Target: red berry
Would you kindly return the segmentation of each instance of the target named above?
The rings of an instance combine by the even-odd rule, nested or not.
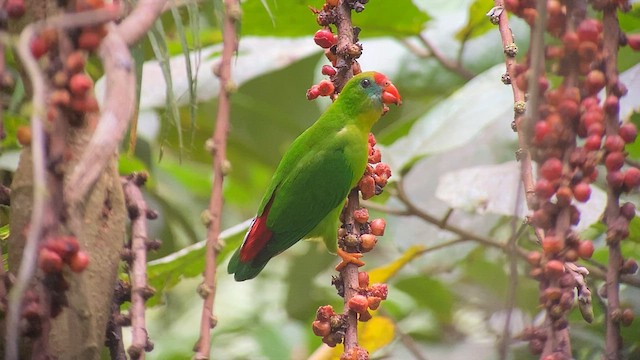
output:
[[[321,71],[323,75],[332,76],[334,76],[337,72],[335,68],[329,65],[323,65]]]
[[[605,148],[610,152],[618,152],[623,151],[625,145],[625,141],[620,136],[616,135],[608,135],[605,140]]]
[[[378,162],[375,167],[374,173],[380,176],[384,175],[388,177],[388,178],[391,177],[391,170],[388,164],[380,162]]]
[[[605,76],[603,72],[599,70],[591,70],[587,75],[585,81],[585,87],[587,91],[590,95],[594,95],[604,88],[606,81]]]
[[[563,35],[562,39],[563,43],[567,49],[568,50],[574,51],[578,48],[580,40],[577,33],[575,32],[567,32]]]
[[[632,167],[628,169],[627,169],[624,174],[624,184],[626,188],[630,190],[640,185],[640,169]]]
[[[628,258],[623,264],[620,271],[625,274],[635,274],[638,270],[639,266],[636,260],[632,258]]]
[[[620,214],[628,220],[630,221],[631,220],[635,217],[636,213],[636,208],[634,204],[630,202],[625,202],[620,208]]]
[[[585,182],[580,182],[573,187],[573,193],[576,200],[580,202],[586,202],[590,197],[591,193],[591,189],[589,184]]]
[[[610,115],[614,115],[618,114],[619,110],[619,99],[617,96],[613,95],[609,95],[605,100],[603,107],[604,111]]]
[[[578,254],[581,258],[586,259],[590,259],[592,256],[594,252],[594,246],[592,241],[588,240],[584,240],[579,243],[578,248]]]
[[[558,107],[558,112],[562,115],[564,119],[573,119],[579,115],[579,106],[577,102],[573,100],[569,99],[566,99],[561,101]]]
[[[372,152],[369,156],[368,158],[368,162],[374,164],[379,163],[381,160],[381,154],[380,150],[376,148]]]
[[[349,299],[348,304],[348,308],[352,311],[353,311],[359,314],[363,314],[368,311],[368,301],[366,297],[362,295],[358,294]]]
[[[618,190],[619,189],[624,185],[625,175],[620,171],[612,171],[614,172],[609,172],[606,177],[607,182],[614,190]]]
[[[316,32],[314,36],[314,40],[317,45],[323,48],[327,49],[336,44],[336,39],[334,35],[330,30],[326,29],[321,29]]]
[[[534,136],[534,143],[538,143],[542,142],[549,133],[550,132],[550,128],[549,124],[545,121],[539,121],[535,123]]]
[[[602,123],[592,123],[587,129],[587,135],[596,135],[601,137],[603,136],[605,131],[604,127]]]
[[[382,300],[381,298],[373,296],[369,296],[368,298],[367,296],[368,305],[369,309],[374,310],[378,309],[379,306]]]
[[[371,176],[363,176],[359,182],[358,185],[362,195],[362,198],[366,200],[374,196],[375,194],[375,183],[376,185],[374,178]]]
[[[34,58],[38,59],[48,52],[49,50],[49,45],[46,41],[46,40],[39,36],[36,36],[31,40],[30,45],[30,50]]]
[[[538,266],[540,263],[542,258],[542,254],[540,252],[536,251],[532,251],[527,254],[527,262],[532,266]]]
[[[623,152],[618,151],[614,152],[611,152],[605,156],[605,167],[606,167],[608,171],[615,171],[621,169],[624,164],[625,160],[625,155]]]
[[[102,40],[102,35],[98,32],[94,30],[90,29],[83,30],[78,39],[78,48],[89,51],[94,51],[99,47]]]
[[[374,146],[376,145],[376,141],[375,137],[373,133],[369,133],[368,139],[368,143],[369,145]]]
[[[536,183],[535,187],[535,191],[536,195],[542,199],[548,199],[554,194],[555,190],[553,185],[547,180],[543,178],[540,178]]]
[[[588,41],[596,43],[598,42],[598,40],[602,26],[596,19],[587,18],[580,23],[577,30],[577,34],[580,41],[583,42]]]
[[[558,278],[564,274],[564,265],[561,261],[557,260],[549,260],[545,266],[545,270],[544,270],[546,275],[553,278]]]
[[[367,252],[372,250],[375,246],[377,242],[377,238],[375,235],[371,234],[362,234],[360,237],[361,243],[361,247],[363,252]]]
[[[634,312],[631,308],[627,308],[622,311],[621,318],[621,324],[626,327],[631,326],[635,317]]]
[[[353,216],[355,221],[361,224],[363,224],[367,222],[369,218],[369,214],[367,208],[361,208],[354,210]]]
[[[93,80],[87,75],[83,73],[79,73],[74,75],[73,75],[69,81],[69,88],[72,94],[76,96],[82,96],[86,94],[90,90],[93,85]]]
[[[75,73],[79,72],[83,70],[86,63],[86,59],[83,51],[75,51],[69,54],[65,62],[65,69],[71,73]]]
[[[39,252],[38,263],[40,269],[47,273],[56,273],[62,270],[63,263],[62,259],[59,254],[47,248],[41,248]]]
[[[313,332],[316,336],[320,336],[323,337],[329,335],[331,332],[331,327],[329,322],[325,321],[314,320],[312,324],[312,328]]]
[[[553,181],[558,179],[562,176],[563,164],[561,160],[557,158],[553,157],[546,160],[540,168],[541,175],[549,181]]]
[[[386,300],[388,295],[388,288],[386,284],[382,283],[375,283],[370,286],[370,290],[369,292],[371,296],[379,297],[380,298],[384,300]]]
[[[366,272],[359,272],[358,275],[358,283],[360,288],[365,289],[369,286],[369,274]]]
[[[334,85],[331,81],[327,80],[323,80],[318,83],[318,91],[320,96],[328,96],[334,93]]]
[[[31,130],[30,126],[23,125],[19,125],[16,131],[16,137],[18,141],[19,144],[23,146],[29,146],[31,143],[32,139]]]
[[[556,192],[556,197],[557,201],[556,202],[558,206],[563,207],[568,206],[571,202],[571,200],[573,196],[572,190],[567,186],[561,186]]]
[[[337,314],[335,312],[331,305],[326,305],[318,308],[316,316],[316,320],[328,322],[331,318],[333,316]]]
[[[619,129],[618,133],[620,136],[627,144],[632,143],[635,141],[638,132],[636,126],[632,123],[624,123]]]
[[[640,34],[627,34],[627,45],[633,49],[633,50],[638,51],[640,50]]]
[[[314,85],[309,89],[307,91],[306,96],[308,100],[312,100],[317,98],[320,94],[319,90],[318,85]]]
[[[386,223],[384,219],[380,218],[372,221],[370,224],[371,233],[374,235],[379,236],[383,236],[385,231],[386,225]]]
[[[78,273],[84,271],[89,264],[89,258],[88,254],[83,251],[78,251],[70,257],[69,262],[69,266],[72,271]]]
[[[553,255],[558,253],[562,250],[563,246],[562,242],[558,237],[554,236],[546,236],[542,241],[542,247],[546,255]]]
[[[5,9],[9,17],[14,19],[19,18],[23,16],[26,10],[24,0],[8,0],[5,4]]]
[[[599,150],[601,146],[602,140],[600,135],[598,135],[594,134],[587,137],[585,141],[584,147],[588,150],[593,151]]]
[[[505,0],[504,3],[505,8],[508,12],[517,14],[520,10],[520,5],[519,0]]]

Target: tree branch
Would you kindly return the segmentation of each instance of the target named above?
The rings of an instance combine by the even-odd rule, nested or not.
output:
[[[220,91],[215,131],[213,135],[213,144],[211,148],[214,159],[213,164],[214,177],[212,194],[209,205],[210,222],[208,226],[205,260],[204,280],[200,288],[200,293],[204,298],[200,327],[200,335],[196,348],[195,359],[209,359],[210,349],[210,333],[217,321],[213,313],[213,308],[216,289],[216,258],[219,246],[220,225],[222,212],[223,194],[223,182],[225,171],[227,134],[229,130],[230,112],[230,98],[233,85],[231,77],[231,62],[234,54],[237,50],[237,42],[236,25],[239,20],[240,12],[240,6],[237,0],[225,0],[225,12],[223,22],[223,47],[220,66],[216,70],[220,80],[221,91]]]
[[[434,57],[440,65],[449,70],[460,76],[466,80],[471,80],[476,75],[466,68],[458,61],[452,61],[446,58],[439,49],[434,46],[431,42],[424,34],[420,34],[418,37],[422,43],[429,51],[430,55]]]
[[[31,53],[29,46],[39,24],[33,24],[26,27],[21,33],[17,50],[26,71],[31,80],[33,90],[31,124],[31,130],[32,140],[31,144],[33,175],[33,206],[29,229],[16,281],[9,294],[9,306],[6,324],[7,328],[5,358],[11,360],[18,358],[18,342],[20,334],[20,312],[24,293],[35,272],[38,247],[39,242],[43,233],[45,210],[47,199],[45,137],[43,125],[43,117],[46,113],[46,107],[45,103],[47,90],[44,75],[41,71],[38,63]]]

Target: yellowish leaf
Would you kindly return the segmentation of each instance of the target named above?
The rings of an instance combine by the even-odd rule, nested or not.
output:
[[[422,254],[427,248],[421,245],[414,245],[406,250],[401,257],[386,265],[372,270],[367,273],[369,273],[370,283],[383,283],[385,282],[399,271],[403,267],[408,263],[418,256]]]

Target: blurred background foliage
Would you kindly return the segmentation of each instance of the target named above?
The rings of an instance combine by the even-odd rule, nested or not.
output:
[[[403,107],[391,109],[373,129],[383,149],[383,158],[394,170],[391,189],[375,200],[376,208],[405,209],[393,192],[399,182],[414,205],[439,219],[449,212],[448,223],[501,244],[506,242],[525,213],[514,155],[518,143],[512,129],[512,90],[499,82],[504,66],[499,34],[484,15],[494,4],[488,0],[378,0],[368,3],[364,12],[352,15],[354,24],[362,28],[363,55],[360,61],[363,69],[382,71],[397,85],[403,97]],[[341,299],[330,284],[336,259],[314,242],[303,242],[278,257],[254,280],[237,284],[226,273],[226,256],[238,245],[277,164],[290,142],[320,115],[327,102],[305,100],[306,89],[321,78],[320,67],[328,62],[311,38],[318,27],[309,7],[322,7],[322,0],[244,0],[239,50],[232,67],[238,91],[233,95],[228,157],[231,170],[224,184],[223,238],[226,244],[221,251],[215,312],[219,323],[213,333],[213,359],[330,359],[338,354],[323,346],[310,330],[318,306],[328,304],[342,310]],[[141,73],[140,110],[134,145],[123,143],[120,172],[147,171],[151,175],[145,194],[151,208],[159,210],[159,219],[151,223],[150,235],[163,241],[162,248],[150,256],[149,280],[159,293],[149,302],[148,331],[156,349],[147,356],[153,359],[189,359],[197,337],[202,300],[195,292],[204,263],[202,211],[207,207],[211,188],[211,158],[203,143],[212,135],[217,107],[218,82],[212,72],[221,50],[220,1],[207,1],[166,12],[135,52]],[[468,240],[436,248],[459,237],[417,217],[392,214],[371,210],[374,216],[387,219],[387,232],[374,252],[368,255],[366,270],[379,281],[388,281],[390,294],[370,323],[364,324],[361,340],[377,359],[496,359],[507,311],[509,275],[507,257],[499,250]],[[511,359],[532,359],[525,342],[516,339],[524,327],[542,320],[538,305],[537,282],[527,277],[527,267],[519,261],[516,293],[511,322]],[[595,323],[582,322],[577,308],[572,314],[571,333],[576,359],[600,359],[604,343],[602,301],[594,290]],[[634,111],[640,103],[640,56],[624,48],[620,54],[620,68],[630,93],[622,101],[623,117],[640,122]],[[594,260],[605,264],[607,253],[598,220],[604,204],[595,197],[585,207],[580,228],[599,245]],[[15,169],[19,148],[13,141],[16,127],[28,120],[15,106],[4,115],[8,138],[3,144],[0,166],[7,171]],[[476,76],[470,80],[442,66],[430,53],[423,38],[450,60]],[[638,354],[640,320],[623,330],[627,354]],[[640,258],[640,226],[635,226],[623,247],[625,255]],[[622,302],[640,314],[640,291],[636,287],[622,286]],[[528,47],[528,28],[519,18],[510,19],[522,55]],[[640,7],[636,4],[631,12],[620,17],[624,31],[640,31]],[[536,248],[530,233],[517,242],[523,248]],[[627,149],[640,160],[640,142]],[[591,277],[590,288],[597,289],[603,282]],[[101,71],[97,66],[91,71],[98,79]],[[638,204],[637,193],[629,197]]]

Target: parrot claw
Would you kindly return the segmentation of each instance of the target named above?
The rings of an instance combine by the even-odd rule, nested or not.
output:
[[[350,263],[351,263],[359,267],[365,264],[360,258],[364,255],[360,253],[348,253],[338,247],[337,254],[343,259],[335,268],[336,271],[340,271],[346,267]]]

